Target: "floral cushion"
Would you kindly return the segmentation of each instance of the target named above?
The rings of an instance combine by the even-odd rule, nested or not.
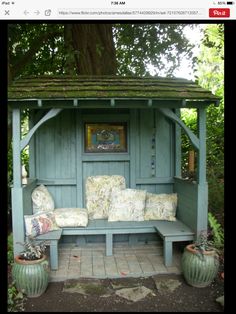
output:
[[[111,205],[109,210],[108,221],[144,221],[144,212],[146,195],[146,191],[142,190],[130,189],[124,189],[126,190],[116,191],[112,192],[111,199]]]
[[[108,212],[110,205],[110,196],[112,191],[125,189],[125,179],[123,176],[115,175],[109,176],[106,175],[102,176],[91,176],[87,178],[86,185],[86,206],[88,211],[89,219],[108,219]]]
[[[34,190],[32,193],[33,209],[33,213],[35,213],[45,211],[50,211],[54,210],[54,201],[51,195],[48,190],[45,186],[41,184],[41,185],[34,189]]]
[[[164,220],[175,221],[177,202],[177,195],[176,193],[168,194],[157,194],[147,193],[146,199],[145,212],[145,220]]]
[[[86,227],[88,223],[88,216],[87,209],[83,208],[58,208],[54,210],[55,220],[58,226],[61,227]]]
[[[42,213],[37,213],[33,215],[24,215],[26,234],[28,236],[37,236],[41,234],[47,233],[47,232],[60,229],[57,225],[55,220],[54,213],[52,212],[40,212]]]

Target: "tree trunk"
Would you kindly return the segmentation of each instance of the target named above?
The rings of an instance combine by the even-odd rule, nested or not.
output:
[[[74,50],[75,51],[76,63],[78,74],[91,75],[115,75],[117,71],[116,55],[112,33],[112,24],[72,24],[72,34]]]
[[[64,56],[65,63],[64,64],[64,70],[65,74],[69,75],[73,75],[76,74],[75,71],[75,52],[73,47],[72,28],[72,24],[65,24],[64,27],[64,45],[65,49]]]

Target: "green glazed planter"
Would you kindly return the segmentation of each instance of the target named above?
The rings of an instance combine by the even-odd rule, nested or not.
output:
[[[181,264],[184,278],[189,285],[199,288],[209,286],[216,276],[218,272],[219,266],[219,259],[217,254],[214,250],[210,251],[204,251],[202,256],[198,251],[194,249],[194,245],[190,244],[185,247],[185,250],[182,256]]]
[[[48,285],[48,262],[46,259],[46,254],[41,259],[35,260],[24,260],[19,258],[19,256],[16,256],[12,271],[13,280],[15,281],[17,289],[27,295],[27,297],[38,297],[44,293]]]

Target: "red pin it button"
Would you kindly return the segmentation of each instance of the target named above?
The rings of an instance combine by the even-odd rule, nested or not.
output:
[[[228,8],[210,8],[209,11],[209,17],[220,18],[225,18],[230,17],[230,9]]]

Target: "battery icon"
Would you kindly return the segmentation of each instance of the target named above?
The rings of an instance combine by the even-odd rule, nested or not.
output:
[[[227,5],[233,5],[235,3],[233,1],[229,1],[228,3],[227,1]]]

